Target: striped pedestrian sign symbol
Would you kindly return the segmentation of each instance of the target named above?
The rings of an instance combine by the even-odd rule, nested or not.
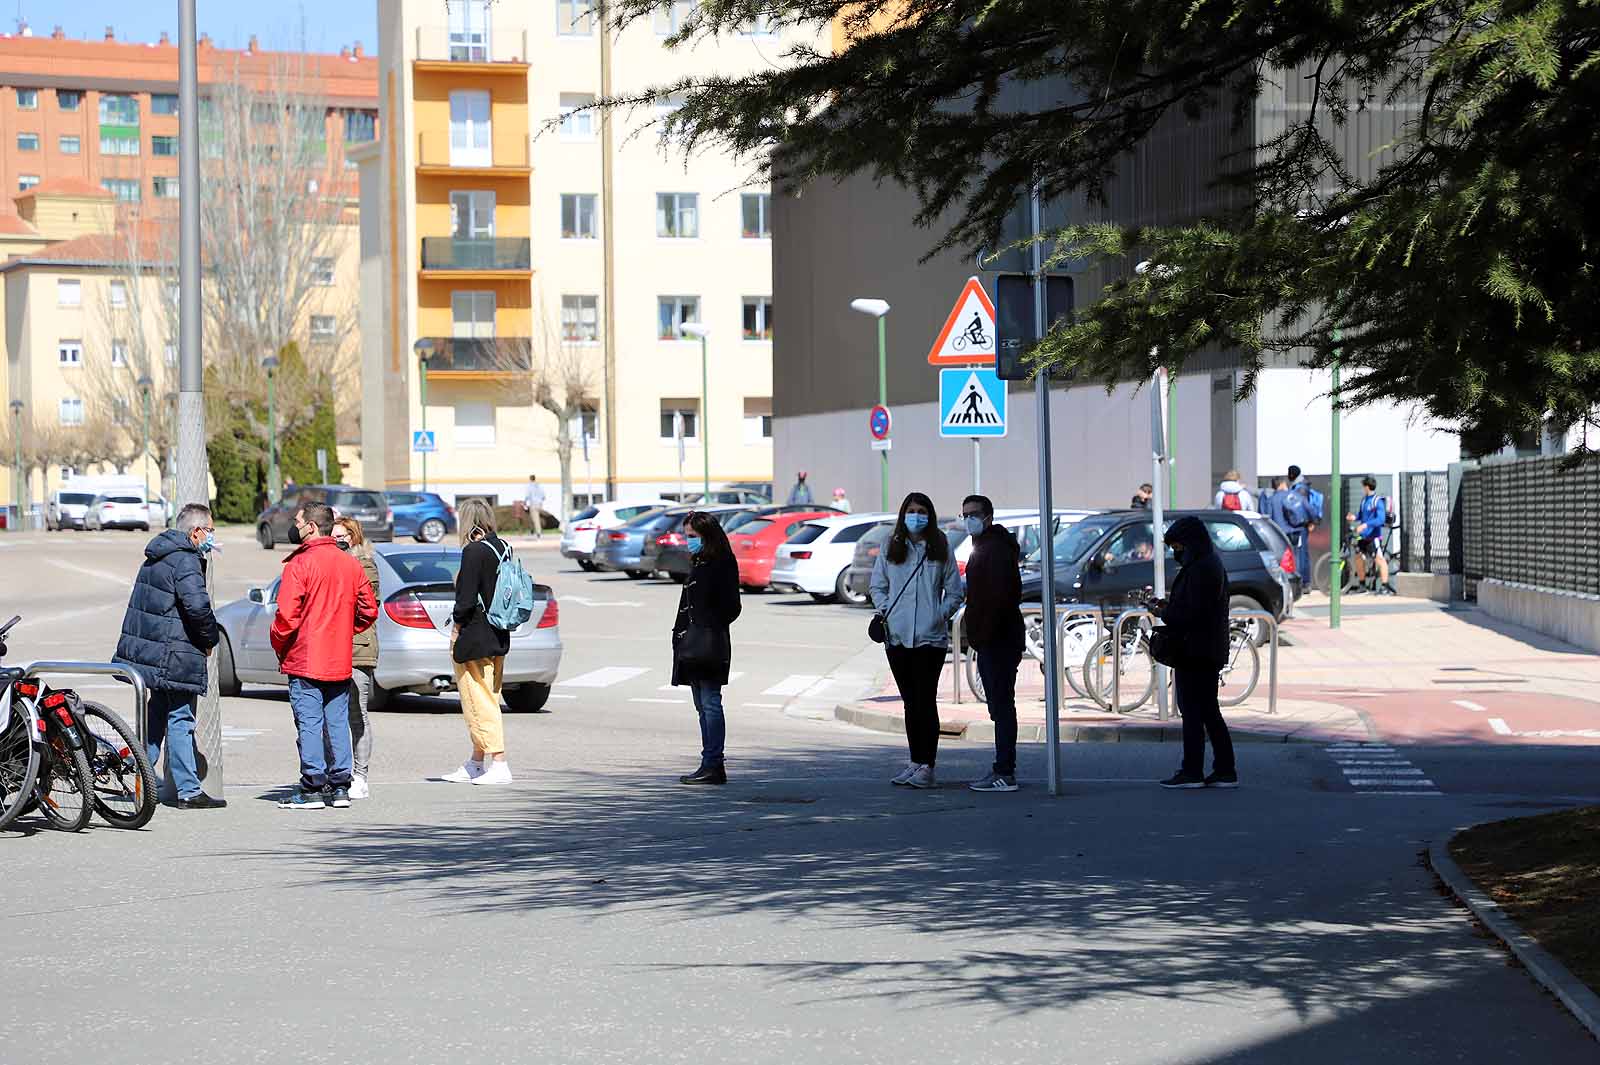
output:
[[[940,370],[940,436],[973,438],[1006,436],[1007,389],[993,369],[963,368]]]

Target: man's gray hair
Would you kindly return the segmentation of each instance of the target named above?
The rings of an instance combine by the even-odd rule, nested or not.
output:
[[[185,535],[209,523],[212,516],[208,505],[197,503],[191,503],[183,506],[177,517],[177,529]]]

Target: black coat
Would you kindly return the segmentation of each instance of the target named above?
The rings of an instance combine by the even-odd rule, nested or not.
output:
[[[737,564],[731,554],[706,561],[696,557],[681,593],[678,611],[673,631],[674,658],[672,676],[672,685],[687,685],[693,683],[727,685],[731,662],[731,625],[740,615],[742,609]],[[713,669],[693,669],[679,661],[677,650],[683,635],[692,623],[713,629],[723,653],[720,663]]]
[[[1024,627],[1021,611],[1020,549],[1011,531],[1000,525],[992,526],[974,539],[972,553],[967,563],[964,626],[968,642],[975,648],[989,648],[1022,651],[1024,647]]]
[[[218,629],[206,588],[203,556],[184,534],[174,529],[160,532],[146,545],[144,562],[136,576],[113,660],[136,667],[150,690],[172,690],[201,693],[207,689],[206,653],[218,643]]]
[[[499,557],[509,551],[509,546],[497,536],[467,544],[463,549],[461,563],[456,582],[456,599],[452,617],[460,629],[453,648],[453,662],[460,663],[505,656],[510,650],[510,631],[494,628],[487,619],[485,605],[493,601],[497,577]]]
[[[1223,564],[1202,521],[1194,516],[1185,516],[1175,521],[1164,536],[1167,543],[1182,547],[1182,566],[1174,580],[1162,618],[1170,632],[1177,668],[1219,670],[1226,664],[1229,650],[1229,584]]]

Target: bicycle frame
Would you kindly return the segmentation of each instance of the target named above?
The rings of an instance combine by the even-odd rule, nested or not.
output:
[[[1274,615],[1264,610],[1241,610],[1229,611],[1229,619],[1260,619],[1268,626],[1270,641],[1269,667],[1268,714],[1276,714],[1277,705],[1279,632],[1278,621]],[[1124,625],[1133,618],[1150,616],[1150,610],[1139,608],[1122,611],[1112,626],[1113,679],[1111,712],[1121,713],[1120,694],[1121,638]],[[1168,717],[1166,709],[1163,705],[1159,719],[1165,721]]]

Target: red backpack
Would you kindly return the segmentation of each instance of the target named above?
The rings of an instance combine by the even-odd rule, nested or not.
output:
[[[1223,494],[1221,506],[1224,510],[1240,512],[1243,508],[1239,492],[1227,492]]]

